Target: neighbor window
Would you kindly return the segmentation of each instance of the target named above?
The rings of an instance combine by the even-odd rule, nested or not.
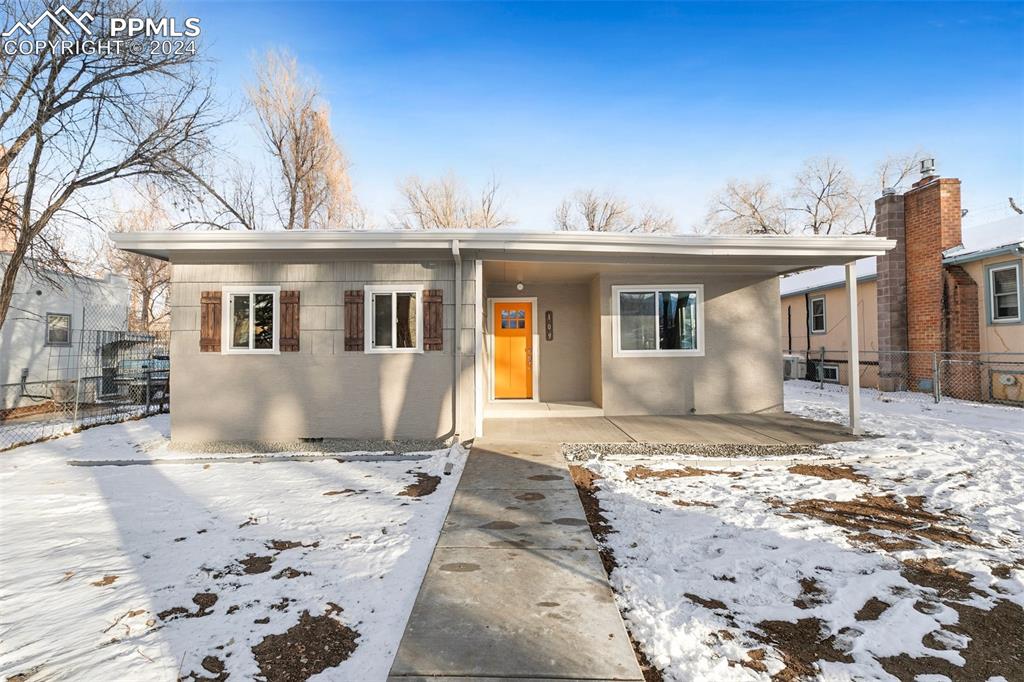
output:
[[[992,322],[1016,322],[1021,320],[1020,309],[1021,290],[1020,263],[1015,263],[990,267],[988,271],[989,277],[988,287],[990,296],[989,305]]]
[[[422,350],[422,320],[419,310],[422,291],[421,287],[397,286],[366,286],[366,328],[369,332],[370,338],[365,352],[418,352]]]
[[[661,285],[655,286],[626,286],[612,287],[616,316],[615,330],[617,339],[615,348],[616,354],[621,356],[640,355],[703,355],[701,339],[703,333],[702,304],[703,293],[701,285]]]
[[[231,353],[274,353],[278,351],[279,287],[231,287],[224,290],[225,319],[222,333],[224,337],[224,351]]]
[[[809,313],[810,329],[811,333],[826,333],[825,303],[825,297],[819,297],[810,299],[810,308]]]
[[[834,364],[824,364],[821,366],[822,372],[822,381],[829,383],[839,383],[840,379],[839,370],[839,366]]]
[[[49,345],[69,345],[71,341],[71,316],[68,314],[60,314],[48,313],[46,316],[46,343]]]

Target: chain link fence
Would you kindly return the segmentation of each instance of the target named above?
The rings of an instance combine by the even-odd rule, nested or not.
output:
[[[55,334],[41,328],[39,336],[15,342],[31,344],[31,352],[26,354],[19,383],[0,384],[0,451],[20,445],[63,435],[86,427],[158,413],[169,410],[170,367],[167,332],[128,332],[127,310],[114,306],[90,305],[81,309],[81,324]]]
[[[900,393],[909,398],[938,402],[945,398],[1019,406],[1024,407],[1024,353],[917,352],[913,351],[863,351],[859,352],[858,370],[861,388],[875,390],[881,395]],[[849,351],[821,349],[783,354],[785,378],[843,385],[849,385],[850,362]]]

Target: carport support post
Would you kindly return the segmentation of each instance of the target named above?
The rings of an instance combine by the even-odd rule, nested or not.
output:
[[[861,433],[860,422],[860,398],[858,328],[858,307],[857,282],[855,262],[846,263],[846,281],[849,329],[848,381],[849,397],[849,424],[851,433],[855,435]]]

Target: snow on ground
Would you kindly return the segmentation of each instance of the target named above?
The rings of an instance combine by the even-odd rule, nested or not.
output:
[[[177,456],[166,448],[169,419],[163,416],[95,428],[61,439],[15,449],[0,456],[0,678],[35,671],[31,679],[101,679],[172,680],[212,675],[220,663],[233,679],[250,679],[260,672],[253,650],[268,635],[285,633],[304,620],[292,634],[315,642],[328,635],[341,643],[356,632],[354,653],[312,679],[385,679],[466,458],[461,449],[434,451],[427,460],[412,462],[304,462],[180,464],[86,467],[67,466],[67,459],[134,459]],[[316,651],[301,654],[315,667]],[[452,475],[442,475],[447,462],[454,463]],[[440,480],[436,490],[428,493],[433,476]]]
[[[613,531],[603,539],[618,565],[610,577],[629,628],[651,660],[671,680],[754,680],[778,674],[829,679],[914,679],[915,675],[940,675],[931,679],[1024,679],[1024,537],[1024,413],[1020,409],[945,400],[937,405],[908,394],[883,403],[875,392],[864,391],[862,404],[865,429],[882,437],[828,446],[800,468],[795,460],[718,460],[706,458],[615,456],[587,461],[586,467],[598,476],[596,498]],[[786,409],[814,419],[844,421],[847,397],[844,389],[801,382],[786,382]]]

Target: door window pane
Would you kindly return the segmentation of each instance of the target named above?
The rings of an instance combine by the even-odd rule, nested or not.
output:
[[[658,299],[660,328],[659,332],[660,350],[692,350],[696,348],[696,292],[678,291],[658,291]]]
[[[254,293],[253,320],[254,332],[253,347],[257,349],[273,349],[273,303],[274,295],[270,293]]]
[[[247,294],[242,295],[233,295],[231,299],[232,303],[232,348],[249,348],[249,333],[250,313],[249,306],[251,297]]]
[[[655,350],[657,341],[655,292],[619,292],[620,345],[622,350]]]
[[[388,293],[386,294],[375,294],[374,299],[374,347],[381,348],[392,348],[392,294]]]
[[[397,348],[413,348],[417,347],[416,332],[416,295],[412,293],[396,293],[396,326]]]

